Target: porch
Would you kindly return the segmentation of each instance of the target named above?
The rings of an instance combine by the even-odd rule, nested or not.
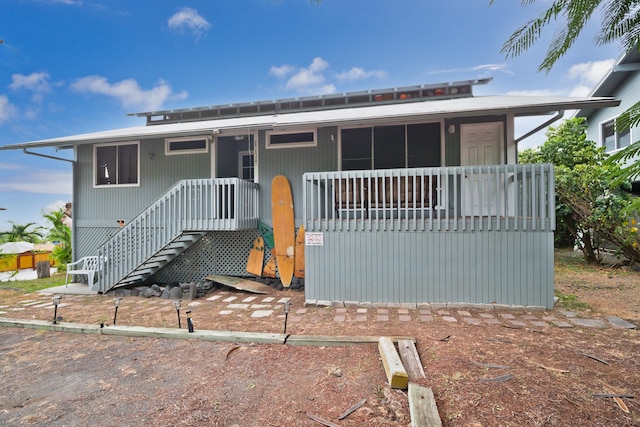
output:
[[[547,308],[553,307],[553,232],[555,228],[555,202],[553,165],[500,165],[486,166],[310,173],[304,175],[304,223],[307,233],[305,287],[305,297],[309,303],[330,302],[410,303],[456,304],[489,307],[494,305]]]
[[[304,223],[306,231],[417,231],[421,232],[446,231],[553,231],[555,227],[555,199],[553,166],[549,164],[470,166],[456,167],[372,170],[304,173]]]

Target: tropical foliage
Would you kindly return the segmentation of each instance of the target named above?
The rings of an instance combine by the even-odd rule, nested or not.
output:
[[[635,221],[627,212],[632,200],[630,196],[612,181],[611,177],[616,175],[619,171],[617,164],[607,163],[603,147],[597,148],[595,142],[586,139],[586,124],[583,118],[574,118],[564,122],[557,127],[550,127],[547,132],[547,139],[543,145],[537,149],[529,149],[521,153],[520,158],[521,163],[551,163],[555,164],[556,184],[556,214],[557,222],[556,245],[566,244],[577,245],[582,251],[586,261],[592,263],[601,261],[600,249],[607,246],[633,262],[640,262],[640,252],[638,248],[639,237]]]
[[[52,241],[57,242],[52,252],[52,257],[58,266],[58,270],[63,270],[66,268],[66,264],[72,262],[71,232],[71,229],[63,223],[64,211],[63,209],[53,212],[43,215],[51,223],[53,227],[49,229],[49,239]]]
[[[21,241],[33,243],[38,243],[43,237],[43,230],[41,226],[39,226],[32,222],[22,225],[9,221],[11,228],[10,230],[0,232],[0,241],[5,242],[17,242]]]

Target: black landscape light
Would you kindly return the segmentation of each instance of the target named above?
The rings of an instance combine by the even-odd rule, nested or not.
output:
[[[193,333],[194,331],[194,329],[191,317],[191,310],[186,310],[185,312],[187,317],[188,331],[189,333]]]
[[[181,300],[179,299],[173,301],[173,303],[177,313],[178,323],[178,327],[181,328],[181,320],[180,316]]]
[[[283,307],[285,315],[284,331],[283,334],[286,334],[288,315],[288,314],[292,305],[293,304],[289,301],[285,301],[284,303],[283,301]]]
[[[53,324],[57,324],[57,309],[59,304],[62,297],[58,295],[52,298],[54,306],[54,313]]]
[[[119,298],[114,298],[114,303],[115,309],[113,323],[114,327],[116,324],[116,320],[117,316],[118,308],[122,299],[123,298],[117,297]]]

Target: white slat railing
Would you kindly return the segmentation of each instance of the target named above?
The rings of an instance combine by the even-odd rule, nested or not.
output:
[[[222,230],[231,231],[256,228],[258,221],[258,184],[234,178],[202,179],[181,180],[136,217],[122,227],[120,231],[98,249],[100,259],[105,260],[102,273],[96,290],[103,291],[111,287],[127,275],[146,262],[185,233]]]
[[[553,166],[549,164],[525,165],[507,165],[401,169],[305,173],[304,178],[304,223],[307,231],[490,231],[494,230],[515,231],[555,230],[555,199]]]

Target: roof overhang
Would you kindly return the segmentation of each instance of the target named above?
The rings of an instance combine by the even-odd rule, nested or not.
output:
[[[554,114],[561,110],[592,109],[619,106],[619,101],[609,97],[568,98],[564,97],[498,96],[480,96],[467,98],[348,108],[258,116],[227,118],[180,123],[163,124],[125,128],[1,146],[0,150],[21,149],[44,147],[69,148],[79,145],[167,137],[214,135],[220,134],[234,135],[240,132],[310,127],[349,126],[383,123],[387,124],[420,121],[432,121],[462,117],[512,114],[516,117]]]

